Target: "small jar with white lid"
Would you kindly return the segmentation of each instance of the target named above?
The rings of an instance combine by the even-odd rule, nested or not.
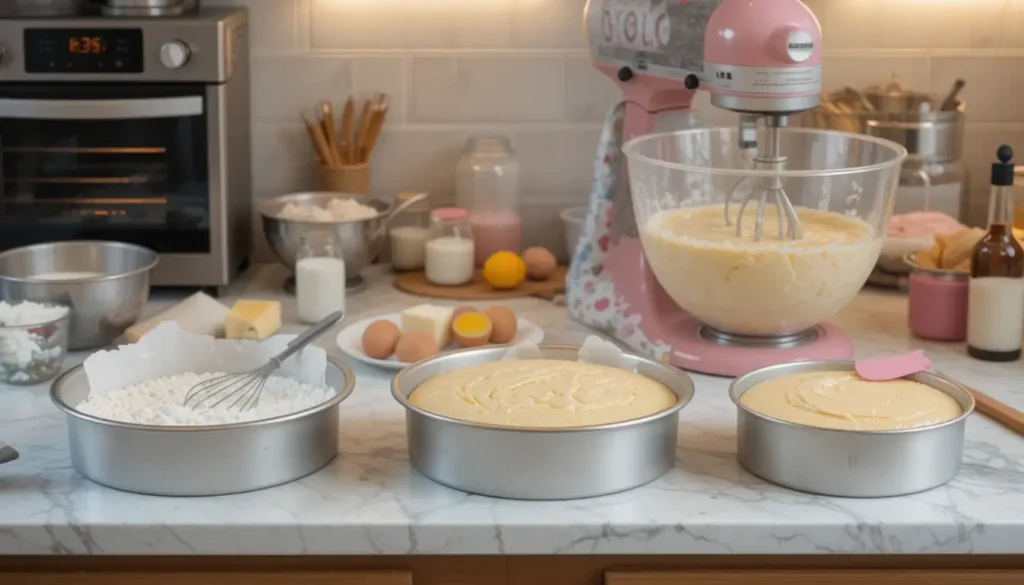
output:
[[[346,302],[346,270],[341,244],[337,236],[333,231],[318,230],[302,235],[296,263],[296,298],[299,321],[306,323],[316,323],[332,313],[345,310]]]
[[[469,214],[466,209],[448,207],[434,210],[431,214],[431,233],[425,249],[425,274],[428,281],[439,286],[457,286],[467,284],[473,280],[474,272],[474,242],[470,231]]]
[[[389,235],[392,267],[397,271],[422,270],[425,265],[425,254],[426,244],[430,237],[430,204],[428,197],[409,205],[393,217],[389,224]],[[420,193],[410,193],[399,193],[395,198],[395,207],[400,206],[412,198],[421,197]]]

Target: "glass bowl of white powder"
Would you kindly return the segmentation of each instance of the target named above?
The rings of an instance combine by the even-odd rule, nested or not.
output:
[[[14,304],[0,300],[0,383],[15,385],[32,385],[50,380],[60,372],[68,350],[69,309],[63,306],[42,304],[26,301]]]

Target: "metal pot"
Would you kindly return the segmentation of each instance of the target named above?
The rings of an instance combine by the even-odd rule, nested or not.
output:
[[[199,0],[103,0],[103,14],[111,16],[136,16],[149,17],[176,16],[197,8]]]
[[[942,109],[944,97],[904,90],[894,77],[887,86],[871,88],[862,92],[849,88],[830,94],[813,114],[805,118],[815,127],[855,132],[892,140],[908,149],[908,162],[916,158],[934,161],[950,161],[961,159],[963,143],[965,104],[954,100],[955,108],[947,110]]]
[[[850,88],[829,94],[817,109],[800,117],[802,124],[813,127],[865,134],[893,141],[907,148],[908,156],[903,165],[894,213],[901,214],[924,209],[943,212],[958,219],[963,218],[968,180],[962,161],[966,105],[955,99],[955,93],[945,98],[931,94],[909,91],[901,87],[894,76],[888,85],[860,91]]]

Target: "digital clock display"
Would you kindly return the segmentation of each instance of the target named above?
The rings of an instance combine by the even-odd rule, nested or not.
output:
[[[25,69],[27,73],[89,73],[93,74],[142,73],[144,68],[143,36],[141,29],[107,29],[33,28],[24,30],[25,52]]]
[[[81,36],[79,37],[71,37],[68,41],[68,49],[69,53],[79,55],[94,55],[103,54],[108,48],[102,36]]]

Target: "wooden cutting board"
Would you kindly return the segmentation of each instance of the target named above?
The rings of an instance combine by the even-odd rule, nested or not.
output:
[[[565,281],[568,268],[560,265],[550,279],[543,281],[525,281],[514,290],[494,290],[483,277],[481,271],[477,270],[472,282],[465,285],[448,287],[434,285],[427,280],[423,271],[404,272],[397,275],[394,281],[396,288],[408,293],[421,296],[459,300],[494,300],[534,296],[551,300],[565,291]]]

